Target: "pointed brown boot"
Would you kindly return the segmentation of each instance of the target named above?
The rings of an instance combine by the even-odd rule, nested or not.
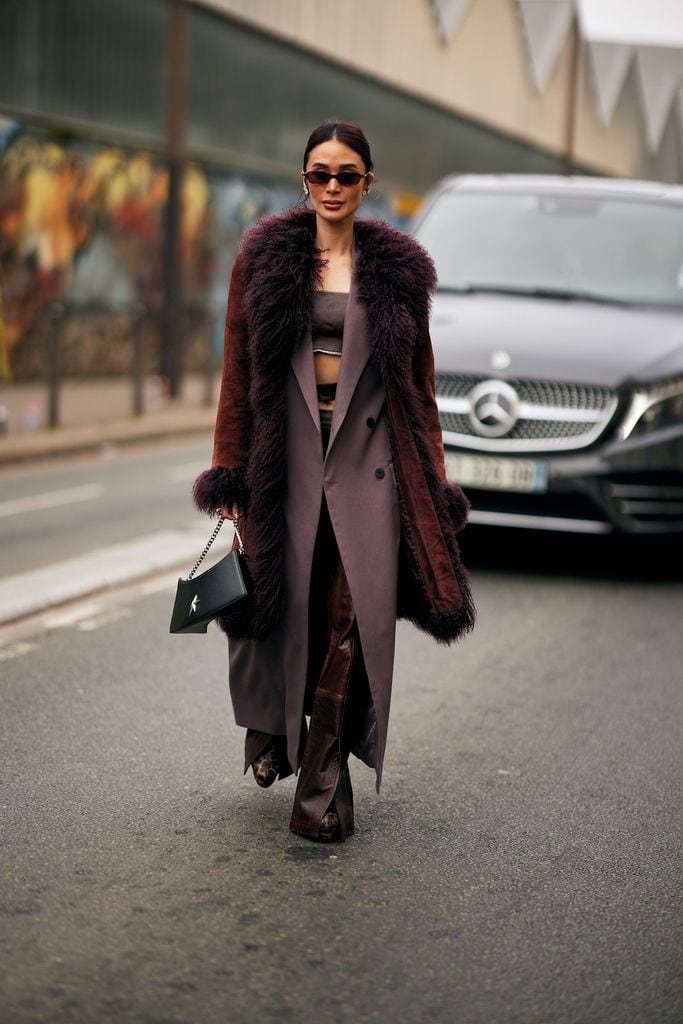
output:
[[[279,759],[275,745],[273,744],[261,755],[252,762],[252,768],[256,782],[261,788],[267,788],[273,784],[278,777],[279,769]]]

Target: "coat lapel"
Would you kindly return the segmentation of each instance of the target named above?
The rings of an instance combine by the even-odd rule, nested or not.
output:
[[[319,432],[320,430],[320,422],[312,347],[312,331],[309,323],[302,342],[295,350],[291,357],[290,363],[309,411]]]
[[[355,389],[371,354],[367,328],[366,310],[359,298],[357,272],[358,267],[357,252],[353,252],[352,277],[344,324],[340,373],[337,389],[328,451],[332,446],[348,411]]]

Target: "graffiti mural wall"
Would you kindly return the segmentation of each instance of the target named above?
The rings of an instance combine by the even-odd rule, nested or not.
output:
[[[99,147],[80,141],[64,143],[48,136],[19,131],[0,156],[0,272],[2,276],[2,317],[0,369],[5,380],[41,376],[41,340],[45,332],[46,310],[52,300],[66,301],[68,310],[78,313],[81,356],[68,344],[66,374],[121,372],[117,341],[125,325],[125,313],[137,302],[143,302],[153,325],[161,308],[163,216],[167,190],[167,171],[158,157],[143,151],[126,151],[117,147]],[[224,305],[227,276],[243,228],[263,214],[284,207],[294,200],[293,191],[236,175],[209,175],[198,165],[187,164],[183,178],[181,243],[184,297],[190,305],[213,302],[217,311]],[[97,345],[97,366],[87,356],[87,331],[96,330],[102,344]],[[111,359],[106,342],[107,320],[110,325]]]
[[[24,379],[43,376],[43,345],[50,302],[64,301],[69,317],[63,373],[78,376],[124,372],[127,330],[132,306],[143,302],[147,315],[151,366],[158,351],[159,317],[162,298],[162,252],[164,207],[167,193],[167,172],[161,158],[149,152],[64,139],[6,124],[0,135],[0,380]],[[183,298],[192,309],[205,307],[213,324],[214,347],[219,358],[229,270],[243,230],[262,216],[296,203],[300,193],[287,184],[238,172],[213,172],[188,162],[182,185],[182,229]],[[369,213],[400,224],[400,206],[379,196]],[[185,367],[191,369],[192,343],[187,338]]]

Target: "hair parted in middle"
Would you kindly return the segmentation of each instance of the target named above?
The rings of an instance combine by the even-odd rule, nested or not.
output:
[[[373,165],[369,143],[363,131],[358,125],[336,119],[328,119],[315,128],[310,135],[304,153],[302,169],[306,171],[306,166],[310,152],[318,145],[331,140],[337,140],[355,151],[361,159],[365,167],[365,173],[373,172]]]

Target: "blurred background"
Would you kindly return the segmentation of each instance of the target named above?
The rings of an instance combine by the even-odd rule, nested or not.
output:
[[[404,227],[432,183],[452,172],[580,173],[683,182],[683,7],[674,0],[629,3],[610,0],[408,0],[398,3],[358,0],[89,0],[0,0],[0,396],[3,434],[158,410],[172,398],[190,405],[212,404],[211,372],[220,360],[228,274],[241,232],[262,215],[289,206],[300,197],[298,173],[305,141],[312,127],[329,116],[359,122],[371,141],[379,181],[364,212]]]

